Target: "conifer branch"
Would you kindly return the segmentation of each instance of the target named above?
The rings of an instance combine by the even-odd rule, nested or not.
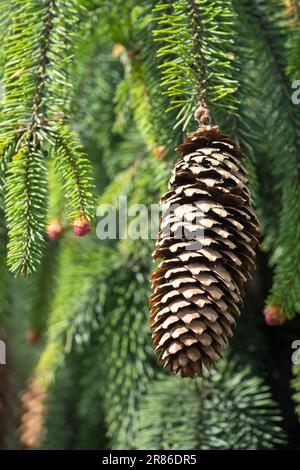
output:
[[[95,313],[95,303],[99,307],[105,297],[106,289],[104,282],[108,277],[114,266],[113,254],[109,249],[97,251],[94,244],[86,245],[84,250],[78,243],[63,241],[59,254],[58,280],[64,277],[64,283],[58,284],[55,293],[48,319],[47,330],[48,340],[44,351],[37,365],[36,374],[43,382],[46,388],[54,381],[59,367],[64,361],[71,350],[89,344],[92,332],[96,330],[100,322],[102,312]]]
[[[274,275],[272,288],[267,300],[268,305],[276,305],[282,307],[287,318],[292,319],[299,312],[300,298],[300,293],[299,289],[300,283],[300,219],[299,200],[300,190],[299,183],[295,180],[291,180],[286,183],[283,193],[282,210],[280,216],[280,229],[278,242],[278,252],[273,255],[274,260],[276,263],[276,267]]]
[[[266,140],[260,149],[267,151],[267,158],[260,162],[257,157],[264,154],[260,153],[256,156],[256,168],[265,176],[267,164],[273,180],[272,187],[268,190],[265,186],[265,180],[261,181],[263,198],[261,203],[265,205],[267,197],[272,201],[278,201],[278,205],[268,209],[269,211],[276,207],[276,213],[272,212],[269,216],[272,226],[268,223],[266,227],[268,230],[265,248],[272,249],[271,263],[275,266],[274,281],[272,288],[267,300],[268,305],[274,304],[283,308],[288,318],[293,318],[298,310],[298,295],[299,277],[297,261],[299,257],[299,251],[296,247],[299,242],[298,228],[295,222],[298,218],[298,210],[297,201],[299,197],[299,188],[295,181],[300,169],[300,115],[298,107],[293,105],[291,98],[291,83],[286,73],[287,61],[285,48],[288,38],[288,31],[284,22],[280,2],[273,0],[269,2],[262,0],[257,0],[253,9],[253,3],[248,0],[234,2],[239,15],[256,26],[253,35],[253,48],[257,47],[257,34],[261,38],[260,49],[253,51],[256,62],[262,59],[263,65],[261,76],[266,92],[256,91],[258,98],[265,101],[265,110],[261,105],[262,119],[259,130]],[[276,145],[270,136],[276,135]],[[291,258],[291,246],[295,247]],[[258,151],[257,140],[254,150]],[[278,206],[281,211],[278,218]],[[273,234],[270,229],[275,226]],[[258,112],[258,123],[261,118]],[[264,130],[267,121],[267,130]],[[256,129],[252,124],[251,128]],[[259,87],[259,81],[256,86]]]
[[[122,270],[114,273],[111,280],[115,286],[110,285],[112,295],[108,297],[104,306],[105,318],[102,326],[104,334],[99,339],[103,357],[103,376],[106,382],[104,393],[107,426],[112,449],[130,449],[136,432],[133,425],[139,401],[147,389],[149,383],[154,374],[154,367],[151,366],[150,359],[149,338],[143,330],[148,327],[145,322],[147,309],[147,293],[144,288],[148,273],[144,273],[145,267],[136,274],[128,266],[127,270]],[[117,338],[114,334],[114,330],[118,324],[118,330],[122,332]],[[120,389],[122,394],[117,394]]]
[[[171,107],[178,110],[178,125],[186,128],[192,116],[192,112],[197,104],[197,98],[205,98],[208,103],[221,108],[230,113],[234,112],[237,103],[235,95],[237,85],[231,49],[234,40],[233,17],[231,2],[215,2],[212,10],[210,2],[195,0],[178,0],[171,5],[161,2],[153,9],[159,29],[154,31],[154,37],[161,45],[158,53],[158,57],[164,57],[164,63],[161,67],[163,76],[162,84],[171,100]]]
[[[8,272],[6,264],[7,258],[7,246],[6,248],[7,240],[7,233],[4,219],[2,210],[0,210],[0,328],[5,325],[5,323],[8,305],[10,286],[10,277],[8,276]]]
[[[58,152],[64,161],[58,165],[59,172],[70,178],[66,186],[66,197],[68,201],[68,211],[70,215],[91,215],[93,203],[91,193],[92,187],[89,164],[82,156],[78,146],[72,144],[72,136],[66,126],[57,124],[68,115],[71,100],[69,71],[73,44],[74,28],[78,21],[79,8],[72,0],[29,0],[25,2],[18,0],[12,0],[9,10],[11,19],[5,47],[6,61],[4,77],[5,92],[0,122],[1,138],[1,155],[3,172],[8,165],[8,176],[4,188],[8,205],[6,211],[10,237],[8,260],[11,270],[16,273],[30,274],[39,264],[43,250],[48,198],[46,189],[47,172],[44,161],[50,153]],[[23,200],[23,214],[21,209],[13,214],[13,205],[17,203],[18,187],[24,189]],[[13,153],[19,154],[21,148],[22,159],[18,159]],[[34,212],[39,205],[40,215]],[[18,225],[23,227],[23,232],[17,229]],[[18,163],[23,167],[18,170]],[[39,189],[37,182],[42,183]],[[4,11],[8,8],[7,3]]]
[[[50,242],[43,257],[40,268],[30,279],[30,287],[26,296],[27,303],[29,304],[28,327],[28,333],[33,335],[33,341],[37,341],[44,335],[46,328],[48,317],[51,307],[56,285],[58,250],[59,247],[57,243]]]
[[[289,36],[288,47],[288,73],[291,78],[296,80],[299,79],[300,63],[300,4],[298,0],[294,0],[292,12],[291,12],[286,26],[292,30]]]
[[[41,259],[43,251],[43,235],[46,222],[47,194],[46,171],[44,160],[44,156],[39,145],[36,141],[24,140],[8,165],[6,184],[5,204],[9,238],[8,249],[8,265],[12,272],[16,273],[20,273],[24,276],[35,271],[37,265]]]
[[[295,405],[295,410],[297,414],[299,422],[300,422],[300,365],[296,364],[293,368],[293,376],[294,376],[291,382],[292,387],[294,391],[293,398],[294,401],[296,406]]]
[[[197,381],[183,382],[179,379],[162,377],[152,383],[148,392],[142,399],[136,418],[136,439],[135,444],[138,449],[157,449],[164,450],[183,449],[198,450],[271,449],[284,442],[284,436],[279,425],[281,418],[277,406],[272,399],[269,389],[259,377],[251,376],[249,367],[238,371],[233,363],[225,362],[218,371]],[[230,417],[235,416],[234,424]]]
[[[71,221],[78,216],[83,215],[87,216],[90,221],[93,217],[94,197],[93,193],[92,174],[91,168],[88,160],[84,154],[82,147],[75,137],[75,136],[66,125],[58,125],[55,132],[56,142],[56,146],[53,154],[55,161],[56,170],[62,182],[65,195],[65,199],[68,216]]]

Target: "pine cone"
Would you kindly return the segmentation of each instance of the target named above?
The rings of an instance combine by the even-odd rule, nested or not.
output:
[[[255,249],[258,245],[259,227],[257,220],[251,209],[251,202],[246,174],[240,164],[242,156],[237,145],[219,131],[217,127],[191,133],[185,143],[179,146],[180,155],[169,183],[169,190],[162,199],[163,212],[159,236],[153,257],[163,259],[152,277],[151,314],[150,321],[152,325],[154,346],[159,355],[159,359],[174,373],[180,372],[182,376],[202,375],[203,367],[210,368],[214,367],[216,359],[223,356],[235,321],[235,317],[241,315],[238,306],[244,294],[243,284],[250,278],[250,271],[254,265]]]
[[[21,424],[19,428],[20,441],[23,448],[28,449],[36,449],[40,448],[43,441],[44,435],[43,423],[45,412],[45,407],[44,403],[46,395],[42,386],[34,379],[31,379],[27,382],[25,390],[21,393],[20,400],[21,404],[20,408],[21,420]]]

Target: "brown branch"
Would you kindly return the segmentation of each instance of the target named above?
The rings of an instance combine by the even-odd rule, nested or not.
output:
[[[195,69],[198,76],[198,80],[197,101],[198,101],[197,108],[194,114],[195,119],[199,124],[199,128],[205,128],[211,126],[211,119],[207,103],[205,86],[206,74],[207,74],[205,60],[202,51],[202,47],[201,34],[202,24],[198,9],[195,0],[186,0],[190,8],[190,13],[192,30],[193,44],[193,50],[194,62],[191,66]]]

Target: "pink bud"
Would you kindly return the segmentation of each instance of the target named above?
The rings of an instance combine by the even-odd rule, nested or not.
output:
[[[73,231],[77,236],[81,237],[86,235],[90,232],[91,228],[91,224],[87,217],[83,215],[76,218],[73,223]]]
[[[26,338],[25,338],[28,345],[32,346],[38,343],[40,339],[40,334],[35,330],[28,330],[26,334]]]
[[[286,315],[285,317],[284,311],[282,307],[278,305],[269,305],[265,308],[264,313],[265,321],[268,326],[279,326],[284,324],[286,320]]]
[[[47,230],[48,238],[51,240],[55,240],[59,238],[61,236],[62,232],[62,227],[61,223],[59,219],[55,219],[48,225]]]

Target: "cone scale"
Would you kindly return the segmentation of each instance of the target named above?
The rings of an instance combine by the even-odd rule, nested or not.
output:
[[[259,227],[257,220],[251,209],[251,198],[246,174],[240,163],[242,155],[237,145],[229,138],[220,132],[218,127],[207,127],[189,135],[186,141],[178,148],[180,155],[175,165],[169,184],[169,191],[161,198],[162,214],[161,227],[153,257],[161,261],[156,271],[152,276],[151,315],[150,319],[154,346],[162,363],[174,373],[178,373],[186,377],[201,376],[204,368],[213,368],[217,359],[224,356],[236,319],[240,314],[239,306],[244,295],[244,284],[250,277],[250,272],[254,265],[255,251],[258,245]]]

